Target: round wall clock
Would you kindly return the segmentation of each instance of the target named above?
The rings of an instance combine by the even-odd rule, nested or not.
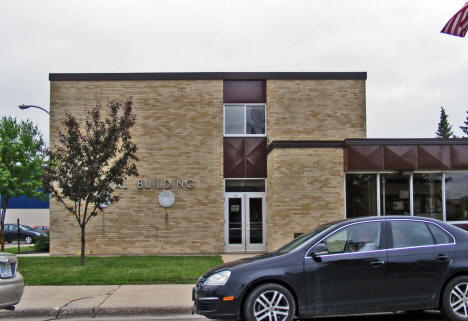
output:
[[[158,201],[160,205],[161,206],[165,208],[171,207],[174,204],[175,200],[175,196],[173,192],[169,190],[165,190],[161,192],[158,197]]]

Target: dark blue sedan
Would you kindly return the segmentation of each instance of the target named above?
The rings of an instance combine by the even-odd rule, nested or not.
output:
[[[468,232],[437,220],[420,217],[396,216],[350,219],[323,225],[313,231],[298,238],[273,253],[240,260],[222,265],[208,271],[201,276],[193,291],[194,311],[209,318],[242,319],[249,321],[289,321],[296,317],[309,317],[342,314],[440,309],[447,320],[468,321]]]

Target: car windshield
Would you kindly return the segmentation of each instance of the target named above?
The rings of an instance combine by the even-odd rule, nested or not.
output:
[[[29,230],[31,231],[34,230],[30,227],[26,225],[20,225],[21,229],[25,230]]]
[[[324,224],[320,225],[310,232],[302,235],[298,237],[289,243],[280,248],[276,251],[273,253],[277,254],[281,254],[288,253],[299,247],[306,242],[315,236],[328,228],[333,225],[337,223],[338,222],[331,222]]]

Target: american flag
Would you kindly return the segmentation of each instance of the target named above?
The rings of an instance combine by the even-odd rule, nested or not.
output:
[[[468,2],[447,22],[447,23],[441,32],[444,33],[456,36],[463,37],[465,36],[468,30]]]

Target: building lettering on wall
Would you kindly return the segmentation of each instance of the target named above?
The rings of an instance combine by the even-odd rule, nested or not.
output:
[[[152,180],[142,179],[137,181],[137,185],[138,189],[194,189],[195,185],[194,181],[191,179],[179,180],[181,179],[166,179]]]

